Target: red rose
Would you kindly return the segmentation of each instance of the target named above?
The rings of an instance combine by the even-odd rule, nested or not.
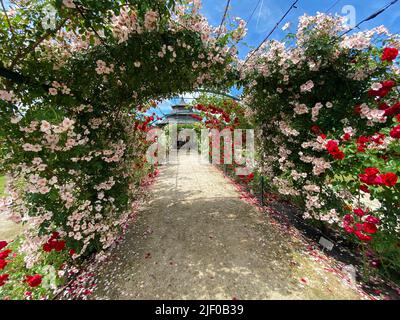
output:
[[[381,175],[382,181],[383,179],[383,184],[386,186],[391,187],[395,186],[397,184],[398,178],[396,174],[391,172]]]
[[[395,139],[400,139],[400,125],[399,125],[395,127],[390,131],[390,136]]]
[[[0,250],[1,250],[7,246],[9,244],[5,241],[0,241]]]
[[[6,249],[8,250],[5,250],[1,252],[0,253],[0,259],[6,259],[12,251],[13,250]]]
[[[385,137],[385,135],[383,134],[378,133],[376,134],[374,135],[376,136],[371,137],[371,140],[377,144],[382,145],[384,141]]]
[[[315,134],[320,134],[321,132],[321,130],[319,126],[315,125],[314,125],[311,127],[311,131]]]
[[[361,191],[362,191],[366,193],[370,193],[369,188],[368,190],[368,186],[364,185],[360,185],[360,187],[359,187]]]
[[[365,152],[365,147],[366,149],[365,145],[358,145],[357,147],[357,151],[360,152]]]
[[[370,176],[366,174],[360,174],[359,177],[361,182],[366,183],[364,184],[371,185],[382,184],[383,182],[382,178],[381,178],[378,176],[374,175]]]
[[[385,110],[385,114],[383,115],[388,116],[392,116],[397,115],[400,111],[400,103],[398,102],[396,103],[392,106],[386,109]]]
[[[69,253],[71,256],[75,254],[77,252],[73,249],[71,249],[70,248]]]
[[[354,209],[353,212],[359,217],[361,217],[365,215],[365,212],[360,208],[356,208],[358,209]]]
[[[7,266],[8,262],[2,259],[0,259],[0,270],[2,270]]]
[[[40,275],[36,275],[32,276],[28,275],[27,274],[25,282],[31,287],[36,287],[40,285],[42,281],[42,276]]]
[[[336,150],[337,150],[338,146],[338,143],[337,142],[333,140],[329,140],[326,145],[326,150],[327,148],[328,152],[332,152]]]
[[[374,224],[378,224],[380,223],[380,219],[376,217],[372,216],[368,216],[366,219],[366,223],[367,222]]]
[[[364,136],[360,136],[357,140],[357,148],[358,152],[365,152],[366,144],[366,143],[370,141],[369,137]]]
[[[384,175],[377,175],[380,173],[379,169],[375,168],[366,168],[365,170],[365,174],[359,174],[360,181],[368,185],[381,185],[385,184],[385,180],[383,180],[387,177]],[[394,179],[395,178],[391,175],[390,174],[387,178],[388,182],[386,183],[393,183]]]
[[[381,56],[382,61],[389,61],[389,62],[394,60],[398,56],[398,52],[399,53],[397,48],[385,48],[383,51],[382,58]]]
[[[48,241],[48,242],[43,245],[43,250],[46,252],[50,252],[53,250],[57,251],[58,252],[62,251],[65,247],[65,241],[63,240],[58,241],[56,240],[60,237],[58,232],[53,232],[52,235]],[[150,173],[149,176],[151,175]]]
[[[380,111],[381,110],[385,110],[389,108],[390,106],[389,105],[385,103],[381,103],[379,106]]]
[[[59,233],[57,232],[53,232],[51,236],[50,240],[54,240],[59,238]]]
[[[55,244],[54,249],[58,252],[62,251],[65,247],[65,241],[57,241]]]
[[[346,141],[350,140],[351,136],[349,133],[345,133],[342,138],[342,140]]]
[[[338,148],[338,144],[337,142],[333,140],[329,140],[326,145],[326,148],[329,153],[336,159],[342,160],[345,156],[345,154]]]
[[[2,274],[4,275],[0,275],[0,287],[4,285],[8,279],[9,277],[9,275],[7,274]]]
[[[372,97],[385,97],[391,90],[396,84],[393,80],[388,80],[381,82],[382,88],[378,90],[370,90],[368,91],[368,95]]]
[[[357,140],[357,144],[364,144],[369,142],[370,141],[369,137],[364,136],[360,136]]]
[[[387,80],[385,81],[384,81],[381,83],[383,87],[384,88],[389,89],[389,90],[393,88],[396,84],[396,82],[392,80]]]
[[[52,248],[53,249],[51,244],[49,243],[45,243],[43,246],[43,250],[46,252],[51,252]]]
[[[364,172],[369,176],[373,176],[378,174],[380,173],[379,169],[372,167],[368,167],[370,168],[366,168]]]
[[[345,158],[345,154],[342,151],[338,150],[338,151],[332,154],[332,155],[335,159],[342,160]]]
[[[352,217],[350,214],[348,214],[344,216],[344,222],[349,223],[353,223],[354,221],[353,215]]]
[[[359,238],[359,240],[367,242],[372,240],[372,237],[368,235],[363,234],[362,232],[357,230],[353,233]]]
[[[368,95],[371,97],[384,97],[389,94],[389,93],[391,89],[388,87],[382,87],[381,89],[377,90],[370,90],[368,91]]]
[[[374,180],[372,184],[378,185],[382,185],[384,184],[383,175],[378,175],[380,176],[375,176]]]
[[[363,224],[361,223],[356,223],[355,225],[355,229],[359,231],[363,229]]]
[[[352,225],[354,222],[354,217],[348,214],[344,216],[343,223],[343,227],[347,233],[353,233],[354,231],[354,227],[353,229]]]
[[[360,180],[360,181],[364,183],[369,184],[368,181],[368,175],[364,174],[360,174],[358,175]]]
[[[344,227],[344,228],[346,232],[351,234],[354,233],[355,229],[354,231],[354,228],[349,225],[345,224]]]
[[[363,231],[370,234],[375,234],[377,232],[377,228],[375,224],[367,222],[363,224]]]

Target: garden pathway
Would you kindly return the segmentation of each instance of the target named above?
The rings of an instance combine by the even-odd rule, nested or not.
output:
[[[101,266],[96,277],[97,286],[91,299],[360,299],[361,295],[333,273],[326,271],[323,265],[312,258],[303,245],[276,227],[269,217],[250,204],[242,200],[234,185],[224,178],[223,174],[211,165],[198,163],[198,156],[180,156],[178,164],[163,166],[155,184],[151,189],[150,201],[139,213],[137,220],[129,229],[124,240],[113,252],[109,260]]]

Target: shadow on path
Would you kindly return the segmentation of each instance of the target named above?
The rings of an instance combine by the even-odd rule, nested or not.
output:
[[[251,205],[241,200],[233,185],[227,182],[222,175],[209,165],[199,163],[197,156],[184,155],[179,158],[179,164],[162,167],[160,176],[152,189],[151,200],[140,212],[137,220],[130,228],[123,242],[114,250],[110,259],[100,268],[96,280],[98,285],[91,299],[290,299],[359,299],[360,295],[332,273],[326,272],[322,266],[305,254],[302,248],[270,223],[269,218]]]

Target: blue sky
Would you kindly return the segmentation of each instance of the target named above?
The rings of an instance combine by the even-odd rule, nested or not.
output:
[[[244,41],[249,45],[255,47],[260,43],[292,4],[294,0],[231,0],[229,15],[231,19],[235,17],[239,17],[247,21],[254,9],[256,10],[248,26],[248,33]],[[300,0],[297,4],[297,9],[293,9],[281,25],[270,38],[280,40],[287,34],[280,29],[287,22],[292,22],[291,30],[295,31],[299,17],[306,13],[309,15],[314,15],[318,12],[326,12],[331,8],[329,12],[335,14],[346,15],[346,9],[350,6],[354,7],[355,13],[356,23],[371,15],[392,0]],[[384,25],[392,32],[400,32],[400,1],[389,9],[373,20],[362,25],[359,29],[369,29],[377,26]],[[215,26],[219,25],[221,21],[227,0],[203,0],[203,5],[202,12],[208,19],[210,23]],[[250,49],[242,44],[239,48],[240,57],[244,58]]]
[[[254,10],[254,13],[247,27],[248,32],[246,37],[239,46],[239,56],[243,59],[252,48],[257,47],[292,4],[294,0],[231,0],[228,17],[227,20],[232,21],[235,17],[239,17],[247,21]],[[298,18],[304,14],[314,15],[318,12],[326,12],[330,9],[329,13],[343,15],[347,15],[349,6],[354,7],[355,17],[355,23],[357,23],[378,10],[390,2],[392,0],[300,0],[297,5],[297,9],[293,9],[277,30],[272,34],[271,39],[281,40],[286,35],[287,31],[282,31],[281,28],[286,22],[291,22],[292,25],[289,31],[295,31],[297,26]],[[400,33],[400,1],[376,18],[361,25],[360,30],[369,29],[377,26],[384,25],[393,33]],[[227,0],[203,0],[203,5],[201,11],[207,18],[212,26],[219,26],[224,13]],[[170,105],[177,101],[175,100],[170,100],[162,103],[158,106],[164,114],[170,112]],[[232,95],[238,94],[233,90]],[[192,101],[188,99],[187,102]]]

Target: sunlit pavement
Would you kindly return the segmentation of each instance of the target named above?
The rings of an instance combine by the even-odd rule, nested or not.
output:
[[[233,184],[229,183],[216,168],[208,164],[200,163],[197,155],[182,154],[177,164],[172,164],[162,167],[160,176],[152,189],[151,200],[146,208],[142,209],[138,219],[131,227],[124,242],[116,249],[108,263],[100,269],[97,279],[98,285],[91,299],[354,299],[360,299],[361,295],[338,276],[325,270],[325,266],[314,260],[304,252],[304,248],[295,240],[271,224],[267,215],[241,199]]]

